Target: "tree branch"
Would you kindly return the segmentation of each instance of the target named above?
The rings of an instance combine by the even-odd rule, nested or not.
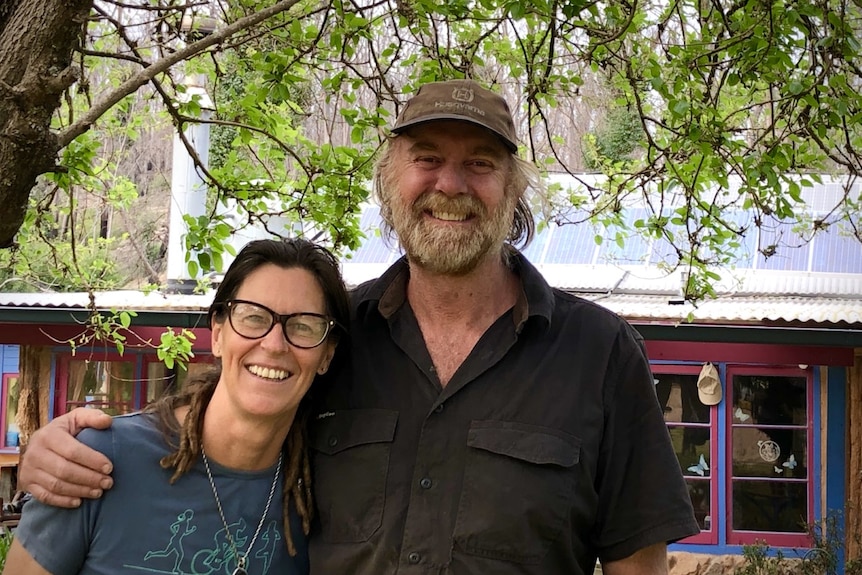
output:
[[[121,100],[176,64],[188,59],[221,42],[235,34],[264,21],[293,7],[300,0],[283,0],[270,7],[246,16],[206,37],[187,46],[153,63],[136,74],[96,102],[80,119],[58,134],[57,140],[59,148],[63,148],[76,138],[90,129],[94,122]]]

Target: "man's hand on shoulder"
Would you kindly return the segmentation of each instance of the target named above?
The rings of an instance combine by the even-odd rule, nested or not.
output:
[[[78,408],[55,419],[34,433],[27,445],[19,466],[18,479],[19,488],[30,492],[36,498],[46,504],[68,508],[80,506],[82,498],[97,498],[113,484],[111,477],[112,465],[108,458],[78,441],[75,437],[83,428],[107,429],[111,424],[112,418],[101,411],[93,409]]]

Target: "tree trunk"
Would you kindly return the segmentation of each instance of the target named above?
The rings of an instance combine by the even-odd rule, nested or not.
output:
[[[84,25],[94,0],[4,0],[0,10],[0,248],[12,246],[14,237],[24,220],[30,194],[38,176],[55,168],[59,148],[56,138],[50,129],[52,115],[59,108],[61,95],[76,79],[76,72],[72,67],[72,55],[84,29]]]

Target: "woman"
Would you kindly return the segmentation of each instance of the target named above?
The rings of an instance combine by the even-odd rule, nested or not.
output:
[[[79,437],[114,460],[115,487],[100,500],[88,500],[78,509],[59,509],[34,502],[26,507],[5,567],[4,574],[98,574],[135,573],[288,575],[308,573],[306,542],[312,511],[308,454],[306,444],[307,393],[316,375],[325,373],[333,359],[340,327],[347,324],[348,301],[336,260],[325,250],[305,240],[251,242],[241,250],[225,275],[209,311],[213,354],[220,359],[220,368],[210,377],[186,386],[179,394],[161,399],[144,412],[116,418],[109,431],[84,430]]]

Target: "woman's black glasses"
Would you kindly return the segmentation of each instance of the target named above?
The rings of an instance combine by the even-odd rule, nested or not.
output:
[[[288,342],[298,348],[307,349],[316,347],[323,343],[336,321],[322,314],[306,312],[281,315],[260,304],[244,300],[235,299],[227,302],[228,316],[231,326],[240,336],[250,339],[259,339],[265,337],[272,329],[276,323],[280,323],[284,336]]]

